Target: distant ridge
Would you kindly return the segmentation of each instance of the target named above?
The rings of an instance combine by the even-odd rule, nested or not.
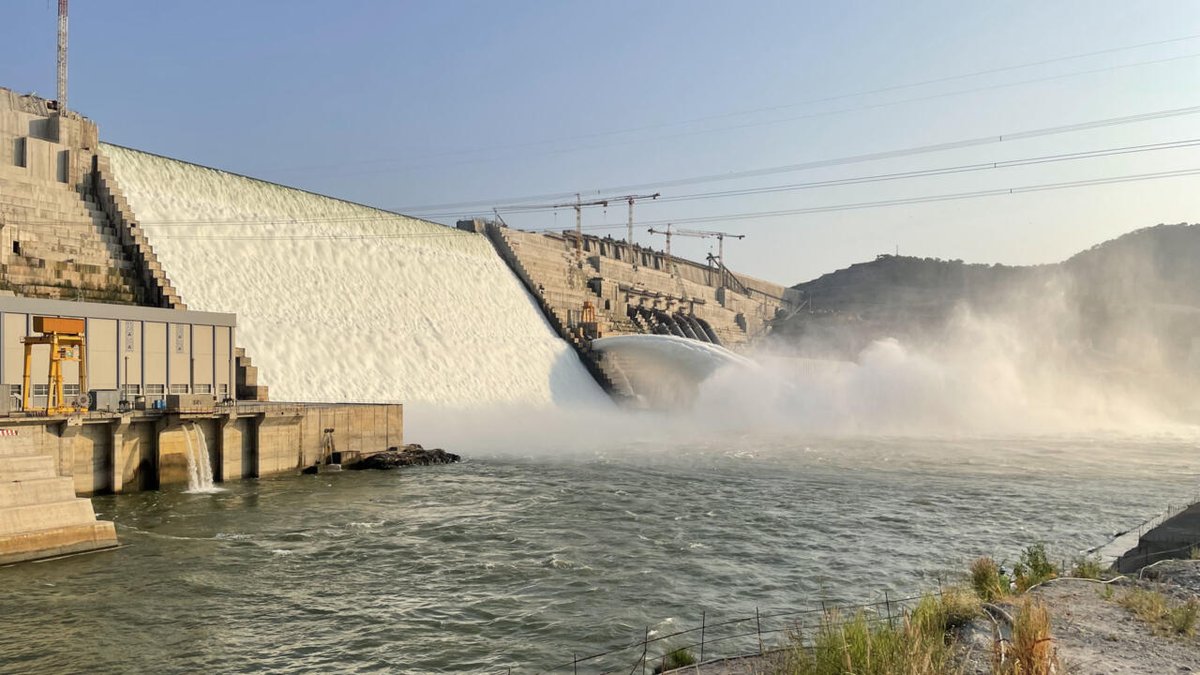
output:
[[[966,313],[994,318],[1026,331],[1055,329],[1054,340],[1098,361],[1128,363],[1135,361],[1154,369],[1200,369],[1200,299],[1200,226],[1181,223],[1143,228],[1099,244],[1058,263],[1033,266],[966,264],[961,261],[886,255],[793,286],[803,295],[804,310],[775,323],[774,336],[797,344],[819,344],[826,354],[849,359],[871,341],[889,337],[915,342],[941,339],[950,325]]]

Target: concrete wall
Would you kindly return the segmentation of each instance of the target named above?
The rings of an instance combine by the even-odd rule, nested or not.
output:
[[[569,328],[576,325],[584,301],[594,304],[605,336],[644,332],[644,328],[628,318],[629,307],[645,307],[697,317],[709,323],[725,347],[737,349],[766,332],[779,309],[788,307],[795,298],[790,290],[780,285],[742,275],[723,275],[719,269],[641,247],[631,247],[621,241],[584,236],[582,267],[576,262],[574,235],[526,233],[488,223],[485,228],[503,257],[546,307],[552,322]],[[463,221],[460,228],[482,227],[477,223]]]
[[[342,453],[343,462],[403,445],[403,409],[399,404],[327,405],[271,404],[256,403],[220,408],[212,414],[164,414],[150,411],[119,414],[91,414],[69,418],[0,418],[0,455],[17,451],[52,458],[57,475],[72,477],[77,496],[114,492],[129,492],[188,483],[188,442],[204,444],[217,482],[294,472],[320,460],[324,431],[331,428],[335,451]]]

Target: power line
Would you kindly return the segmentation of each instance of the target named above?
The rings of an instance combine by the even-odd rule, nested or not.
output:
[[[1200,138],[1147,144],[1009,160],[900,172],[723,191],[679,195],[662,198],[661,202],[675,202],[745,196],[820,188],[874,183],[914,178],[933,177],[981,171],[1123,155],[1144,152],[1194,147],[1200,145]],[[139,225],[159,227],[241,226],[321,226],[333,224],[374,224],[380,226],[392,226],[410,219],[403,215],[380,212],[360,215],[316,216],[284,218],[223,220],[162,220],[158,221],[138,220]],[[587,202],[543,205],[525,205],[504,209],[504,213],[538,213],[563,208],[583,207],[641,198],[659,198],[655,195],[628,195],[612,196]],[[413,236],[425,236],[425,233],[412,233]],[[686,222],[672,218],[669,222]]]
[[[1197,114],[1200,110],[1200,105],[1181,108],[1170,109],[1010,133],[984,136],[886,151],[861,154],[719,174],[705,174],[676,179],[625,185],[598,189],[596,193],[612,193],[717,182],[898,158],[980,146],[1016,140],[1022,140]],[[394,210],[431,217],[462,215],[461,211],[446,213],[442,209],[479,206],[498,207],[522,202],[573,196],[573,193],[554,193],[517,198],[510,198],[453,203],[424,207],[403,207]]]
[[[918,170],[762,187],[679,195],[662,198],[661,202],[677,202],[774,193],[819,188],[864,184],[914,178],[943,176],[996,169],[1038,165],[1059,162],[1115,156],[1153,151],[1186,148],[1200,145],[1200,138],[1177,141],[1052,155],[1023,159],[978,163],[939,168]],[[502,209],[506,213],[530,213],[546,210],[546,207],[529,206]]]
[[[1012,71],[1131,50],[1189,41],[1200,38],[1200,33],[1180,37],[1116,47],[1001,67],[892,85],[883,87],[803,100],[793,103],[749,109],[616,130],[609,130],[523,143],[498,145],[481,148],[429,154],[416,159],[432,159],[483,152],[513,150],[550,145],[562,142],[606,137],[669,128],[710,121],[797,108],[804,106],[908,89]],[[286,168],[282,171],[307,171],[345,166],[395,163],[396,158],[380,158],[353,162]],[[573,192],[533,197],[531,199],[569,198]],[[1111,68],[1121,68],[1152,64],[1160,61],[1149,61],[1139,63],[1118,65]],[[1098,71],[1086,71],[1080,74],[1091,74]]]
[[[840,211],[977,198],[982,197],[1019,194],[1064,189],[1196,175],[1200,174],[1200,168],[1182,170],[1150,173],[1057,183],[1040,184],[1010,188],[977,191],[918,197],[855,203],[818,207],[773,211],[736,213],[717,216],[707,216],[643,222],[643,226],[670,223],[695,223],[775,217]]]
[[[1008,88],[1108,72],[1118,70],[1165,63],[1200,57],[1200,52],[1185,55],[1112,66],[1024,80],[965,89],[866,105],[855,106],[779,119],[657,136],[649,139],[639,139],[592,145],[584,145],[538,153],[527,157],[567,154],[580,151],[632,145],[640,145],[698,135],[758,127],[838,115],[845,113],[872,110],[910,103],[920,102],[1002,88]],[[430,167],[426,166],[411,166],[393,170],[378,170],[343,173],[336,174],[343,177],[384,173],[401,173]],[[508,160],[507,156],[458,161],[440,165],[445,167]]]
[[[1066,182],[1035,184],[1017,187],[842,204],[796,209],[739,213],[643,222],[647,226],[686,223],[696,223],[755,219],[864,209],[1020,194],[1199,175],[1200,168],[1126,175]],[[425,238],[460,236],[471,236],[467,233],[447,228],[447,232],[413,233],[349,233],[327,234],[197,235],[159,234],[151,237],[167,239],[224,241],[355,240]],[[592,231],[622,229],[627,226],[622,223],[584,226],[583,230]],[[525,231],[550,232],[552,227]]]

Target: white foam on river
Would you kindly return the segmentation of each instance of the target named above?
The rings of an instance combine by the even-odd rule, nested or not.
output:
[[[237,344],[246,348],[273,400],[328,402],[405,402],[449,407],[610,405],[567,344],[555,335],[528,294],[496,254],[485,237],[343,201],[121,147],[103,144],[118,182],[169,277],[189,309],[237,313]]]

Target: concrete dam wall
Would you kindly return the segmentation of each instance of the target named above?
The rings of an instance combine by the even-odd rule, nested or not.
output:
[[[103,143],[99,149],[132,212],[133,226],[144,234],[178,294],[190,309],[235,312],[239,318],[239,343],[252,356],[274,400],[325,402],[399,402],[460,408],[504,404],[543,406],[607,403],[607,397],[584,368],[575,352],[556,336],[534,302],[483,236],[230,173]]]

